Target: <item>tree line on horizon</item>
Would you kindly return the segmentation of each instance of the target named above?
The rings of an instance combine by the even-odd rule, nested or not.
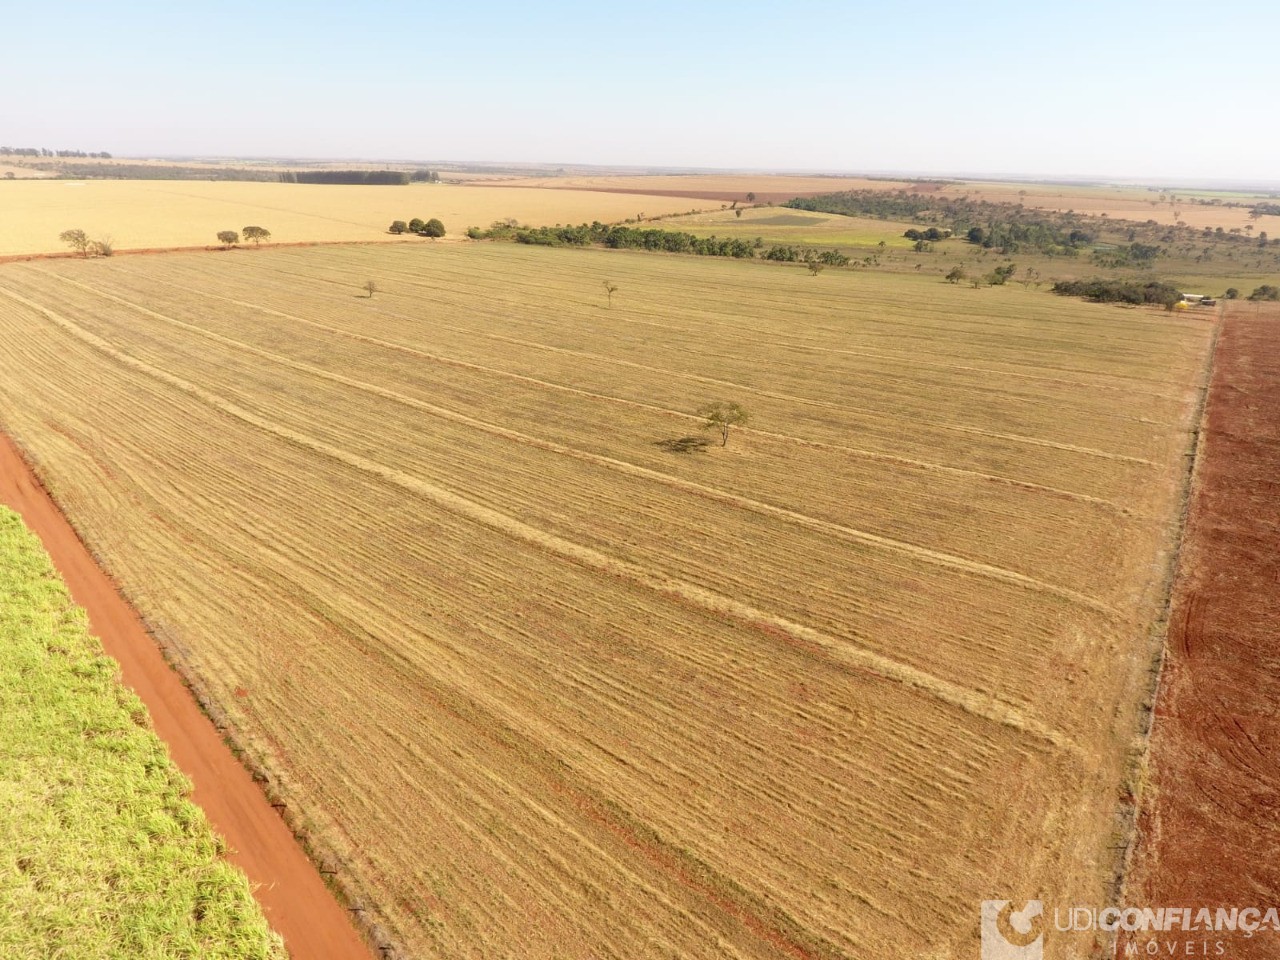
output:
[[[51,150],[47,148],[17,148],[5,146],[0,146],[0,156],[16,156],[54,158],[92,158],[111,159],[113,155],[106,151],[96,152],[86,152],[78,150]]]

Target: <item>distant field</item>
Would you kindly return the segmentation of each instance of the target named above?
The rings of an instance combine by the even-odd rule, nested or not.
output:
[[[225,708],[238,738],[384,925],[416,956],[845,958],[975,956],[978,901],[1004,891],[1033,892],[1051,903],[1105,903],[1114,868],[1115,820],[1155,645],[1153,634],[1210,325],[1182,316],[1104,308],[1013,286],[968,290],[931,277],[828,271],[697,258],[485,244],[418,244],[0,264],[0,423],[30,451],[61,504],[187,671]],[[707,446],[691,410],[716,397],[742,402],[754,418],[723,447]],[[602,281],[618,287],[608,310]]]
[[[216,232],[256,224],[271,230],[273,242],[395,240],[386,230],[393,220],[441,218],[451,234],[462,235],[470,225],[487,226],[496,219],[514,218],[531,225],[617,220],[697,209],[699,203],[680,198],[585,192],[551,193],[544,190],[441,184],[398,186],[339,186],[245,182],[0,180],[0,255],[67,251],[58,238],[63,229],[82,228],[92,237],[111,236],[117,249],[217,245]]]
[[[1219,227],[1226,229],[1251,227],[1256,231],[1267,231],[1273,236],[1280,235],[1280,217],[1267,216],[1256,219],[1250,218],[1248,207],[1258,199],[1222,197],[1223,201],[1236,200],[1244,206],[1234,207],[1193,203],[1189,198],[1205,195],[1173,190],[1167,191],[1163,201],[1160,193],[1140,188],[1069,186],[1021,183],[994,183],[978,181],[950,185],[942,191],[945,195],[957,196],[966,193],[972,198],[995,202],[1021,203],[1029,207],[1065,212],[1071,210],[1081,214],[1142,222],[1149,220],[1172,225],[1181,221],[1194,228]],[[1170,197],[1181,197],[1181,202],[1171,202]]]
[[[755,193],[760,202],[784,200],[803,194],[826,193],[857,189],[895,189],[908,188],[912,185],[905,181],[890,181],[860,177],[839,177],[735,174],[729,175],[708,174],[676,176],[663,175],[643,176],[579,175],[557,177],[533,177],[511,179],[509,185],[572,190],[601,190],[646,193],[673,194],[679,196],[744,201],[748,192]]]
[[[146,707],[118,682],[118,664],[103,655],[37,539],[11,510],[0,506],[0,954],[8,960],[162,958],[198,957],[213,960],[283,960],[284,948],[268,928],[243,874],[226,862],[201,812],[187,798],[189,785],[168,759],[163,743],[150,730]]]
[[[1247,207],[1260,198],[1251,196],[1170,190],[1164,196],[1141,187],[1074,185],[987,181],[915,181],[854,177],[804,177],[767,175],[633,176],[595,176],[515,178],[503,184],[568,190],[583,189],[644,192],[744,202],[747,192],[754,192],[759,202],[779,202],[795,196],[854,190],[904,190],[954,196],[965,194],[992,202],[1021,203],[1030,207],[1145,222],[1149,219],[1170,225],[1182,221],[1193,227],[1252,228],[1280,236],[1280,217],[1250,218]],[[1239,202],[1241,207],[1198,204],[1190,201],[1197,197]]]
[[[683,230],[701,236],[760,238],[767,244],[800,245],[827,247],[875,247],[882,239],[890,248],[909,249],[913,244],[902,235],[912,224],[851,217],[775,207],[756,207],[743,210],[740,217],[732,209],[668,218],[661,225],[664,229]]]

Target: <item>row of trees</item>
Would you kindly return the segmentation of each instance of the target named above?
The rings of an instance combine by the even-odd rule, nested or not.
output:
[[[0,146],[0,156],[15,156],[57,158],[96,158],[109,159],[113,156],[107,152],[87,152],[76,150],[50,150],[46,148],[16,148],[5,146]]]
[[[312,171],[283,171],[278,174],[279,181],[285,183],[354,185],[407,185],[411,179],[411,173],[403,171],[377,170],[314,170]]]
[[[1019,205],[903,191],[856,190],[788,200],[783,207],[851,216],[914,221],[926,225],[909,229],[904,235],[916,242],[918,253],[929,249],[924,244],[944,239],[954,234],[963,236],[971,243],[1008,255],[1020,252],[1036,252],[1052,256],[1074,256],[1095,242],[1095,236],[1083,228],[1083,219],[1071,212],[1061,214],[1040,210],[1031,211]]]
[[[547,246],[585,246],[596,245],[617,249],[636,249],[649,251],[747,259],[755,258],[758,252],[762,259],[789,262],[818,263],[822,265],[845,266],[849,263],[848,257],[836,250],[821,251],[813,248],[786,246],[776,246],[764,251],[763,239],[750,240],[743,238],[701,237],[686,232],[618,225],[607,225],[598,221],[575,226],[523,227],[511,220],[494,222],[487,231],[474,226],[468,229],[467,236],[473,239],[511,240],[519,243]]]
[[[1160,304],[1171,310],[1181,298],[1181,293],[1168,282],[1095,278],[1091,279],[1068,280],[1056,282],[1052,288],[1052,292],[1059,295],[1083,297],[1098,302],[1116,302],[1134,304]]]
[[[246,226],[238,233],[232,230],[225,230],[217,233],[217,238],[225,247],[230,247],[239,243],[242,235],[245,242],[252,242],[257,245],[270,239],[271,235],[268,229],[258,226]]]
[[[447,230],[441,220],[434,218],[425,221],[419,218],[414,218],[408,221],[399,220],[393,221],[389,228],[390,233],[398,235],[411,233],[426,237],[437,238],[445,236]]]

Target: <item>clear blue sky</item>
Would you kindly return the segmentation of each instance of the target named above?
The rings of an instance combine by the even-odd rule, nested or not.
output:
[[[607,3],[391,0],[286,2],[226,0],[147,2],[0,0],[0,144],[110,151],[117,154],[392,158],[866,171],[965,172],[1280,180],[1280,4],[1277,0],[936,2],[665,2]]]

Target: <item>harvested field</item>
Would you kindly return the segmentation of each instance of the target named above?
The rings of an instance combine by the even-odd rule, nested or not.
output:
[[[400,241],[386,230],[393,220],[439,217],[452,235],[462,235],[470,225],[486,227],[494,220],[512,218],[531,225],[604,221],[683,212],[701,206],[686,199],[582,191],[551,194],[543,190],[433,184],[398,186],[348,186],[239,182],[91,180],[0,181],[0,200],[5,214],[0,220],[0,255],[67,251],[59,236],[64,229],[83,229],[93,238],[111,237],[117,249],[215,245],[217,232],[256,224],[270,229],[273,242]]]
[[[340,879],[414,957],[947,957],[975,952],[978,900],[1036,890],[1051,902],[1103,902],[1114,876],[1112,829],[1151,659],[1185,452],[1211,326],[1187,317],[1106,308],[1013,288],[961,289],[933,280],[639,254],[475,244],[306,249],[0,265],[0,423],[19,440],[70,517],[293,809],[304,810],[311,841],[341,864]],[[723,448],[699,446],[698,404],[721,397],[745,404],[753,421]],[[606,309],[603,279],[619,287]]]
[[[1138,845],[1126,896],[1129,902],[1193,907],[1262,908],[1280,906],[1280,754],[1280,678],[1275,629],[1280,620],[1280,482],[1280,310],[1273,305],[1232,305],[1226,316],[1215,357],[1187,532],[1183,541],[1150,753],[1152,787],[1143,804]],[[1280,954],[1280,931],[1241,933],[1177,935],[1173,939],[1209,940],[1208,956],[1220,939],[1232,960],[1269,960]],[[1136,944],[1144,949],[1149,936],[1138,933]]]

